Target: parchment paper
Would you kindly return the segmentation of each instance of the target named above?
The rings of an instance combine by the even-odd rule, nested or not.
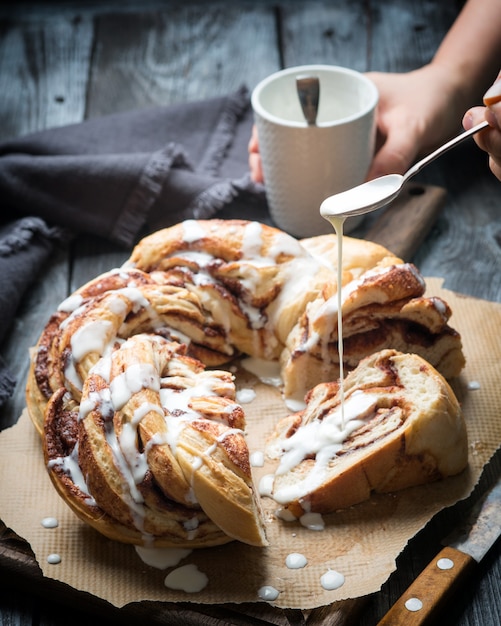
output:
[[[53,489],[45,469],[39,439],[25,411],[16,425],[0,434],[0,484],[1,516],[5,524],[30,543],[44,575],[104,599],[116,606],[144,600],[208,603],[259,602],[258,590],[264,585],[274,586],[280,593],[274,605],[284,608],[313,609],[342,599],[359,597],[377,591],[395,569],[395,560],[407,543],[437,512],[468,496],[479,479],[482,469],[501,443],[501,305],[469,298],[443,290],[439,279],[427,279],[428,294],[442,296],[453,309],[451,325],[461,333],[467,362],[466,368],[453,387],[463,407],[469,435],[469,468],[459,476],[423,487],[413,488],[394,494],[373,497],[370,501],[325,517],[325,531],[311,531],[296,523],[287,523],[274,518],[275,504],[264,498],[270,547],[265,549],[250,547],[234,542],[222,547],[192,551],[179,565],[194,564],[208,576],[209,583],[199,594],[167,589],[163,580],[173,568],[162,570],[145,565],[133,547],[110,541],[79,521]],[[247,415],[250,451],[264,450],[264,443],[277,419],[288,414],[278,391],[257,381],[251,374],[242,373],[236,381],[241,388],[255,387],[256,399],[244,406]],[[319,579],[329,569],[342,573],[346,581],[338,590],[325,591]],[[309,561],[305,568],[294,570],[285,567],[286,556],[293,552],[303,553]],[[46,516],[56,517],[60,525],[54,529],[43,528],[40,521]],[[48,564],[47,556],[58,553],[63,560],[57,565]],[[271,469],[266,466],[255,470],[256,480]],[[473,390],[471,383],[479,383]]]

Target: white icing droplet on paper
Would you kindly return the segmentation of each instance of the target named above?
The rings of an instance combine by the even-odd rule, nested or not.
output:
[[[284,400],[287,408],[293,413],[297,412],[304,409],[306,406],[306,402],[305,404],[304,400],[292,398],[285,398]]]
[[[287,509],[283,508],[278,508],[275,513],[276,517],[283,520],[283,521],[290,522],[297,521],[297,519],[293,514],[292,512]]]
[[[437,567],[442,570],[448,570],[453,568],[454,567],[454,563],[451,559],[447,558],[442,558],[437,561]]]
[[[268,601],[273,601],[277,599],[279,595],[279,591],[271,586],[267,585],[260,588],[258,592],[258,596],[263,600]]]
[[[262,477],[259,483],[258,488],[259,494],[262,496],[267,496],[271,497],[273,489],[274,477],[271,473]]]
[[[248,388],[244,388],[237,391],[236,396],[237,400],[240,404],[244,404],[252,402],[256,397],[256,393],[254,389]]]
[[[42,519],[41,524],[44,528],[49,528],[47,529],[59,527],[58,526],[58,520],[54,517],[46,517]]]
[[[135,550],[142,561],[146,564],[152,567],[163,570],[176,565],[193,551],[189,549],[175,548],[148,548],[141,546],[135,546]]]
[[[59,564],[61,561],[61,556],[58,554],[54,553],[49,555],[48,554],[47,561],[50,564]]]
[[[256,376],[262,383],[276,387],[278,387],[283,383],[280,374],[280,366],[279,362],[269,361],[255,357],[249,357],[242,360],[241,364],[243,368]]]
[[[417,598],[410,598],[405,602],[405,606],[408,611],[414,612],[418,611],[422,609],[423,605],[422,601]]]
[[[199,571],[196,565],[192,564],[188,564],[174,570],[167,575],[164,582],[165,586],[172,589],[184,591],[188,593],[198,593],[204,589],[208,583],[208,578],[206,574]]]
[[[300,521],[301,525],[302,525],[310,530],[317,531],[321,531],[325,529],[325,524],[321,514],[317,513],[306,513],[300,517]]]
[[[467,385],[468,390],[476,390],[480,389],[480,383],[477,381],[469,381]]]
[[[286,565],[289,569],[300,569],[305,567],[308,563],[307,559],[303,554],[297,553],[292,553],[287,556],[285,561]]]
[[[343,585],[345,581],[345,577],[340,573],[334,570],[329,570],[322,575],[320,580],[322,587],[326,590],[333,590],[337,589]]]
[[[250,463],[252,467],[263,467],[264,465],[264,455],[262,451],[256,451],[250,455]]]

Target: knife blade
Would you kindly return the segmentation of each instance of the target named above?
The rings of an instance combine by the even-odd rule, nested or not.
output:
[[[497,482],[473,507],[464,524],[457,528],[441,543],[445,546],[419,575],[380,621],[377,626],[421,626],[430,623],[442,610],[448,599],[482,559],[494,544],[501,534],[501,477]]]

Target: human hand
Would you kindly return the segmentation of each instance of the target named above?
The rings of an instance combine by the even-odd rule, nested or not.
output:
[[[430,152],[457,132],[465,106],[460,84],[448,69],[438,64],[430,64],[414,71],[400,74],[373,72],[366,74],[377,86],[379,93],[379,100],[377,112],[377,129],[378,135],[375,156],[368,174],[368,179],[392,173],[404,174],[417,158]]]
[[[368,179],[392,173],[405,173],[417,158],[430,152],[457,133],[466,104],[460,85],[449,69],[438,64],[430,64],[412,72],[399,74],[393,73],[371,72],[366,75],[377,85],[379,93],[379,101],[376,115],[378,136],[375,155],[367,176]],[[252,180],[256,182],[264,182],[256,128],[254,126],[248,146],[249,156],[249,167]]]
[[[495,82],[489,89],[484,96],[484,103],[487,107],[475,107],[467,111],[463,119],[463,126],[467,130],[485,119],[488,121],[491,128],[486,129],[474,136],[474,140],[480,148],[489,154],[489,165],[491,170],[496,177],[501,181],[501,71]]]
[[[259,150],[257,131],[256,125],[253,125],[251,137],[249,141],[248,148],[249,156],[248,160],[251,178],[254,182],[260,183],[264,182],[262,167],[262,162]]]

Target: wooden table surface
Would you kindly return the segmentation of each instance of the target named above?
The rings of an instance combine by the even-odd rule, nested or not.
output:
[[[244,82],[250,89],[269,73],[288,66],[317,62],[342,65],[359,70],[407,71],[428,62],[456,15],[459,3],[436,0],[398,0],[264,1],[229,0],[223,2],[140,0],[105,1],[101,2],[13,3],[0,5],[0,140],[113,112],[229,94]],[[443,276],[446,289],[501,303],[501,184],[489,173],[486,156],[471,141],[437,161],[419,175],[419,181],[446,188],[446,204],[429,234],[412,259],[426,276]],[[23,390],[28,364],[28,349],[36,340],[49,314],[68,293],[90,278],[123,262],[129,252],[96,238],[85,237],[54,254],[33,289],[25,296],[19,314],[1,353],[15,371],[19,381],[14,397],[0,412],[0,429],[15,423],[24,405]],[[469,503],[462,503],[438,515],[411,541],[398,560],[398,568],[379,592],[368,598],[355,622],[363,626],[374,625],[440,548],[440,540],[449,531]],[[479,566],[474,576],[447,607],[442,623],[464,626],[498,626],[501,618],[501,557],[496,546]],[[59,601],[41,596],[36,589],[10,584],[3,576],[0,591],[0,624],[55,626],[68,623],[68,612],[63,593]],[[307,622],[298,611],[274,613],[273,624],[322,623],[318,614]],[[215,614],[199,623],[214,624],[273,623],[260,617],[244,619]],[[500,461],[497,455],[487,468],[481,482],[484,487],[500,474]],[[99,623],[100,618],[80,609],[71,617],[73,624]]]

